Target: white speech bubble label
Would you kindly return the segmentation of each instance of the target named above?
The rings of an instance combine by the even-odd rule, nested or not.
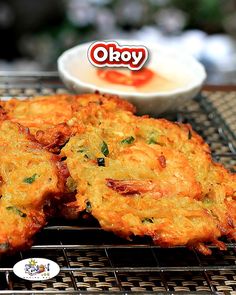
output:
[[[44,258],[27,258],[29,259],[25,259],[18,262],[14,265],[13,270],[14,274],[20,278],[27,280],[34,281],[41,281],[50,279],[56,276],[60,272],[60,268],[58,264],[55,262],[51,260]]]

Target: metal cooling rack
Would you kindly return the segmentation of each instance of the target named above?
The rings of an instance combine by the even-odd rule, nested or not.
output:
[[[53,220],[37,237],[34,245],[30,250],[11,256],[0,257],[0,294],[105,294],[109,293],[118,294],[216,294],[227,294],[236,295],[236,245],[227,240],[227,251],[221,251],[212,246],[213,254],[207,257],[182,247],[164,249],[153,245],[149,239],[136,239],[132,242],[128,242],[103,231],[95,222],[87,223],[83,221],[71,222],[60,220]],[[194,100],[190,102],[175,113],[166,115],[168,119],[190,123],[197,132],[209,143],[215,160],[221,162],[231,171],[236,171],[236,88],[231,91],[205,91]],[[37,95],[45,95],[66,92],[56,73],[16,73],[8,74],[0,72],[0,95],[6,98],[14,96],[23,97]],[[60,265],[61,269],[59,275],[52,279],[40,282],[27,282],[16,277],[12,272],[13,265],[20,260],[28,257],[42,257],[52,259]]]

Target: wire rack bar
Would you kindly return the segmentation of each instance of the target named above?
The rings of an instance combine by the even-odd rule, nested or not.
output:
[[[98,267],[100,268],[92,267],[61,267],[60,270],[64,272],[71,272],[75,271],[82,272],[127,272],[125,273],[134,272],[142,273],[145,272],[177,272],[185,272],[189,271],[193,272],[217,270],[236,270],[236,265],[222,266],[216,266],[210,265],[212,266],[200,266],[178,267],[157,267],[159,266],[151,267],[113,267],[115,266],[109,267]],[[0,272],[5,272],[7,271],[12,272],[12,268],[2,268],[1,267]]]
[[[147,249],[145,248],[154,249],[161,249],[163,248],[157,245],[150,245],[147,243],[145,244],[123,244],[119,245],[115,244],[108,244],[110,245],[104,244],[105,245],[99,244],[70,244],[56,245],[58,244],[50,245],[34,245],[30,248],[32,249],[51,249],[49,250],[58,249],[84,249],[88,250],[97,249]],[[232,248],[233,250],[235,247],[235,243],[225,243],[225,244],[228,249]],[[172,247],[167,248],[169,249],[185,249],[185,247],[183,246],[176,246]],[[216,248],[218,247],[209,245],[210,250],[211,249],[218,249]]]

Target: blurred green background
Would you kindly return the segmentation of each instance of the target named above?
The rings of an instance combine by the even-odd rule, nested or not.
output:
[[[48,70],[56,70],[56,62],[59,55],[65,50],[73,46],[87,41],[96,40],[121,38],[126,39],[136,39],[158,43],[189,52],[201,61],[205,66],[208,72],[208,83],[236,83],[236,0],[128,0],[49,0],[34,1],[30,0],[0,0],[0,34],[1,38],[0,55],[0,71],[9,70],[29,71]]]

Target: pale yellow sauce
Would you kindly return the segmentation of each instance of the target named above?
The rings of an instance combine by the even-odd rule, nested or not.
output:
[[[118,84],[109,82],[104,79],[100,78],[97,74],[97,69],[91,66],[82,70],[73,66],[70,66],[70,70],[71,74],[78,78],[83,82],[95,85],[95,86],[110,89],[115,89],[119,91],[128,92],[150,93],[159,92],[165,92],[169,91],[174,90],[185,85],[186,81],[185,82],[176,77],[166,78],[155,72],[152,78],[146,83],[140,86],[135,87]],[[131,75],[131,70],[124,68],[113,68],[117,71],[126,75]]]

